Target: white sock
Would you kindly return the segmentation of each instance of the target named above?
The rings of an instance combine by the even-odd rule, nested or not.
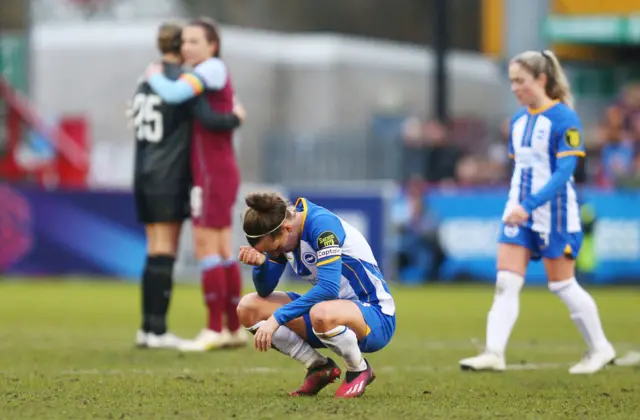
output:
[[[514,326],[519,314],[519,295],[524,283],[524,278],[517,274],[505,271],[499,271],[497,274],[496,289],[492,306],[488,315],[486,337],[486,347],[488,351],[495,353],[503,357],[510,334]]]
[[[579,285],[575,278],[571,278],[567,280],[556,282],[549,282],[549,289],[561,299],[569,309],[570,315],[587,344],[592,351],[607,349],[611,347],[611,345],[605,336],[599,316],[597,305],[589,293]]]
[[[318,352],[293,331],[285,326],[280,326],[272,336],[272,345],[275,349],[284,354],[291,357],[301,363],[308,369],[315,366],[321,365],[327,362],[327,358]],[[261,321],[248,329],[252,334],[266,321]]]
[[[321,342],[345,360],[348,371],[359,372],[367,369],[367,364],[363,357],[359,347],[356,334],[346,326],[339,326],[331,330],[323,333],[314,330],[314,332]]]

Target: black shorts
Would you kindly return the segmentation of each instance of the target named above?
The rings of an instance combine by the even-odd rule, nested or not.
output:
[[[142,191],[135,191],[135,198],[137,215],[138,221],[144,224],[178,222],[182,222],[190,217],[190,205],[188,192],[178,193],[150,193]]]

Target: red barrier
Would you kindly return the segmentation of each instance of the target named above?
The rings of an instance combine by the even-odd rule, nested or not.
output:
[[[75,165],[64,156],[60,155],[57,160],[57,164],[60,186],[71,187],[86,187],[89,170],[89,165]],[[73,141],[79,150],[88,155],[88,129],[86,121],[83,117],[65,117],[60,123],[59,129],[67,134],[69,138]]]
[[[14,90],[5,80],[0,77],[0,96],[4,101],[7,109],[6,124],[7,146],[4,155],[0,156],[0,179],[11,181],[34,181],[43,187],[86,187],[89,169],[90,155],[87,124],[85,119],[81,117],[72,117],[64,118],[59,126],[52,127],[45,123],[35,108],[24,95]],[[20,165],[15,156],[16,149],[24,137],[23,122],[46,138],[54,146],[55,154],[51,160],[26,167]]]

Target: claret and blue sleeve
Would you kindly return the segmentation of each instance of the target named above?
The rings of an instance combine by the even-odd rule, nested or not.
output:
[[[154,91],[167,103],[182,103],[200,94],[206,89],[212,89],[217,90],[221,89],[225,86],[227,79],[227,69],[223,62],[217,58],[211,58],[196,66],[193,71],[182,74],[178,80],[172,80],[168,78],[163,74],[155,74],[148,79],[148,82]]]

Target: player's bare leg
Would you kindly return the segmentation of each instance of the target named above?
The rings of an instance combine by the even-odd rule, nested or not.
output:
[[[460,360],[459,364],[463,370],[480,371],[504,371],[506,368],[505,353],[508,340],[519,314],[519,295],[524,283],[524,275],[531,255],[529,250],[523,247],[511,244],[499,244],[498,248],[497,269],[498,269],[494,300],[487,319],[486,342],[486,348],[484,352],[477,356]]]
[[[590,374],[595,373],[614,361],[616,354],[614,348],[605,336],[600,319],[597,306],[590,294],[578,284],[575,278],[575,260],[568,258],[562,257],[555,259],[545,259],[544,264],[549,282],[549,289],[563,301],[569,310],[572,321],[573,320],[588,346],[588,351],[582,360],[577,364],[570,368],[569,373],[574,374]]]
[[[373,371],[363,356],[358,343],[366,337],[369,332],[369,328],[357,304],[347,300],[335,300],[318,303],[310,311],[311,321],[315,335],[328,347],[343,358],[347,366],[347,371],[345,380],[336,392],[336,398],[348,398],[357,397],[363,394],[366,388],[375,378]]]
[[[182,340],[173,334],[167,331],[166,318],[169,306],[173,283],[173,267],[178,246],[178,242],[182,223],[176,222],[146,224],[147,246],[147,259],[142,281],[143,328],[137,332],[135,342],[138,347],[161,348],[176,348],[182,344]]]
[[[202,274],[202,289],[203,297],[207,310],[207,326],[201,330],[193,340],[186,341],[179,349],[186,352],[202,352],[222,348],[228,343],[223,331],[223,319],[225,304],[227,297],[227,278],[222,253],[222,240],[219,229],[209,228],[201,226],[194,226],[194,236],[196,256],[200,263]]]
[[[241,271],[236,257],[233,252],[232,248],[231,229],[228,227],[219,230],[218,234],[220,247],[226,278],[226,298],[224,302],[224,312],[225,320],[223,326],[223,334],[226,347],[242,347],[246,345],[248,341],[248,336],[245,329],[241,327],[237,312],[237,307],[241,296],[242,282]]]
[[[307,341],[305,320],[300,317],[277,329],[272,338],[272,346],[280,352],[291,357],[304,365],[307,370],[304,381],[301,387],[289,394],[293,396],[313,396],[340,377],[341,371],[334,361],[321,355]],[[261,297],[256,293],[247,294],[241,299],[237,309],[241,324],[253,333],[266,321],[278,309],[292,300],[285,292],[273,292],[269,296]]]

